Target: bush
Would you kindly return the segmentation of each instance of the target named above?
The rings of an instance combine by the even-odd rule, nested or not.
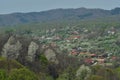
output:
[[[22,69],[13,69],[10,74],[8,80],[38,80],[37,76],[32,72],[29,70],[25,68],[20,68]]]
[[[0,72],[0,80],[7,80],[7,75],[5,70],[1,69]]]
[[[105,79],[101,76],[96,75],[92,75],[88,80],[103,80]]]

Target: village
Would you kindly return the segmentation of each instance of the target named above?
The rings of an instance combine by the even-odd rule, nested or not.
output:
[[[118,30],[117,30],[113,27],[110,28],[105,30],[100,34],[104,34],[105,35],[100,35],[99,33],[99,29],[95,31],[94,30],[90,30],[86,28],[76,29],[67,27],[67,29],[64,29],[62,28],[58,30],[54,28],[46,31],[45,35],[43,35],[40,37],[35,37],[33,38],[39,39],[42,44],[43,42],[46,46],[48,45],[52,46],[54,48],[58,48],[62,51],[67,52],[65,53],[69,55],[67,56],[71,56],[78,57],[83,60],[85,64],[90,65],[95,65],[97,64],[105,66],[112,66],[115,61],[117,61],[118,58],[119,60],[118,53],[120,51],[115,52],[118,47],[115,43],[117,39],[115,38],[118,37]],[[114,47],[111,45],[116,45]],[[113,47],[113,50],[110,49]]]

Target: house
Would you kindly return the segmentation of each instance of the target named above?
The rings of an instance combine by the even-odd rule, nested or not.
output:
[[[77,35],[73,35],[68,38],[67,39],[67,40],[71,40],[80,39],[81,37]]]
[[[50,37],[45,38],[48,40],[52,40],[54,38]]]
[[[72,49],[70,53],[70,54],[74,55],[78,55],[78,53],[76,49]]]
[[[100,58],[96,59],[96,62],[97,60],[99,64],[105,63],[105,59],[98,59]]]
[[[77,31],[73,31],[72,34],[78,35],[80,33]]]
[[[87,58],[83,61],[87,64],[92,64],[94,62],[91,58]]]
[[[117,58],[118,57],[114,56],[113,55],[112,60],[116,60]]]
[[[81,52],[79,53],[82,57],[83,55],[87,57],[94,58],[96,57],[97,59],[97,55],[89,52]]]
[[[61,37],[59,36],[55,36],[54,35],[53,40],[61,40]]]
[[[113,35],[117,32],[116,31],[114,28],[110,30],[106,33]]]
[[[92,58],[96,58],[99,57],[95,54],[90,54],[88,55]]]

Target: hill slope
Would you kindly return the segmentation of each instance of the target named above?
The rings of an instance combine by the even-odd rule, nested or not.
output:
[[[27,23],[42,22],[58,21],[67,20],[67,21],[72,20],[79,20],[94,19],[104,17],[115,16],[119,16],[120,12],[120,8],[116,8],[111,10],[95,9],[94,9],[79,8],[75,9],[55,9],[46,11],[38,12],[22,13],[17,13],[2,15],[0,15],[0,26],[6,26],[20,24]]]

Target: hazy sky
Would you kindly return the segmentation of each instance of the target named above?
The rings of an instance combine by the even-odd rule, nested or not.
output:
[[[98,8],[107,9],[111,9],[116,7],[120,7],[120,0],[0,0],[0,14],[6,14],[16,12],[37,12],[46,10],[60,8],[78,8],[82,7],[91,8]]]

